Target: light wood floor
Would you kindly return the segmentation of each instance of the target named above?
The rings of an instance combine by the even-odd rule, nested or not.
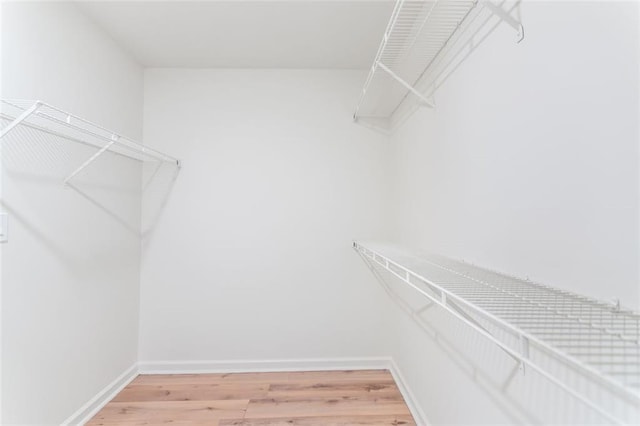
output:
[[[195,425],[224,426],[345,426],[350,425],[365,426],[416,425],[390,373],[385,370],[366,370],[362,371],[339,371],[317,372],[177,375],[140,375],[102,409],[87,425],[156,425],[165,423]]]

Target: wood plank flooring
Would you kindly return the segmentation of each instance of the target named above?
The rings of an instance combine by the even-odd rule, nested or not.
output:
[[[175,424],[221,426],[367,426],[416,425],[389,371],[385,370],[362,370],[356,371],[294,372],[180,375],[140,375],[132,382],[86,424],[93,426],[100,425],[146,425]]]

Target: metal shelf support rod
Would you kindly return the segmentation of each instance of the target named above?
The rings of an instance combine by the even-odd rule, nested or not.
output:
[[[64,180],[64,184],[67,185],[69,181],[98,158],[101,155],[106,151],[114,144],[116,143],[119,137],[117,135],[113,135],[112,140],[89,158],[73,172]]]
[[[518,38],[517,43],[520,43],[524,38],[524,28],[521,22],[520,22],[510,15],[508,11],[505,11],[502,7],[495,4],[488,0],[483,3],[491,12],[497,16],[503,21],[512,27],[516,30],[518,34]]]
[[[27,109],[14,120],[6,127],[0,132],[0,139],[10,132],[10,131],[27,118],[39,108],[43,104],[37,100],[31,107]]]
[[[429,100],[421,93],[418,91],[381,62],[378,62],[377,65],[379,67],[412,93],[416,96],[421,100],[423,104],[431,108],[434,108],[434,104]]]

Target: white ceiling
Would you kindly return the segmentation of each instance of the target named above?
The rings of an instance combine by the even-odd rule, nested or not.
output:
[[[394,5],[393,1],[368,0],[344,1],[329,0],[237,1],[114,1],[78,2],[79,8],[145,67],[213,67],[236,68],[318,68],[365,69],[371,66]]]

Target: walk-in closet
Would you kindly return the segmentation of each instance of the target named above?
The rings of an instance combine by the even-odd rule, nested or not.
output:
[[[633,0],[200,0],[32,1],[0,0],[0,421],[1,425],[418,426],[463,425],[640,425],[640,1]]]

